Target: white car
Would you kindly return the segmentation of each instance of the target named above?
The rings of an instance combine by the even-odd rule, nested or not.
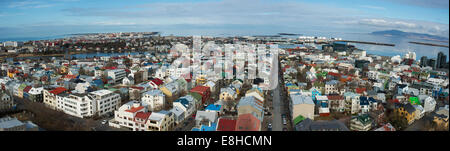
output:
[[[107,124],[109,122],[107,120],[103,120],[102,123],[103,124]]]

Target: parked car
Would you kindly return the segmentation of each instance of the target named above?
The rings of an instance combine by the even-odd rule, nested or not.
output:
[[[107,124],[109,122],[107,120],[103,120],[102,123],[103,124]]]
[[[270,122],[268,125],[268,131],[272,131],[272,124]]]

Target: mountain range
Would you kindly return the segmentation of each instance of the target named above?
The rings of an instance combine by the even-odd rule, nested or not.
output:
[[[431,41],[448,42],[449,40],[448,38],[444,37],[427,34],[418,33],[410,32],[405,32],[398,30],[387,30],[383,31],[377,31],[370,33],[374,35],[390,36],[407,38],[416,39],[427,40]]]

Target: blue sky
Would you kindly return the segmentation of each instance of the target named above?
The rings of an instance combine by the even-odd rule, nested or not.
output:
[[[445,37],[449,37],[449,7],[448,0],[373,0],[369,1],[361,0],[94,0],[1,0],[0,5],[0,37],[20,37],[47,36],[63,34],[94,32],[149,31],[161,31],[165,33],[182,34],[228,33],[259,34],[266,34],[284,32],[310,33],[319,32],[346,33],[350,32],[365,33],[380,30],[398,29],[405,31],[431,34]]]

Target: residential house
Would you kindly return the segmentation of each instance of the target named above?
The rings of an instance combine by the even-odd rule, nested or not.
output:
[[[362,114],[367,114],[370,110],[370,104],[368,98],[365,96],[361,96],[360,99],[360,107],[359,107]]]
[[[43,92],[44,88],[42,87],[37,88],[33,87],[28,91],[29,96],[28,99],[29,100],[34,102],[38,102],[42,103],[43,101]]]
[[[339,81],[336,80],[332,80],[325,83],[325,95],[334,94],[338,94],[338,85]]]
[[[396,131],[395,127],[394,127],[389,123],[386,124],[381,127],[374,130],[375,131]]]
[[[38,131],[38,126],[30,121],[25,122],[25,123],[20,121],[16,118],[6,117],[2,117],[4,118],[0,118],[0,131]]]
[[[122,83],[122,85],[134,85],[135,84],[135,80],[134,77],[130,76],[123,78]]]
[[[54,89],[45,89],[44,87],[43,94],[43,101],[46,106],[55,110],[57,109],[58,102],[56,97],[57,95],[62,93],[68,91],[66,88],[62,87],[58,87]]]
[[[232,87],[227,87],[225,88],[221,88],[220,91],[219,99],[222,100],[229,101],[233,101],[237,98],[237,94],[235,89]]]
[[[247,114],[242,114],[238,115],[238,117],[236,121],[236,126],[235,131],[260,131],[261,129],[261,122],[260,118],[255,117],[253,114],[249,113]]]
[[[349,131],[349,130],[346,125],[342,122],[337,120],[327,121],[322,120],[316,121],[314,121],[308,118],[307,118],[295,125],[295,130],[298,131]]]
[[[144,93],[141,99],[142,103],[143,106],[147,107],[148,110],[152,111],[156,111],[160,110],[164,107],[165,103],[165,95],[161,92],[163,91],[157,90],[152,90]]]
[[[315,104],[310,96],[307,96],[295,94],[290,96],[290,107],[289,109],[291,113],[290,112],[293,122],[297,117],[301,116],[305,118],[314,119]]]
[[[350,122],[350,129],[354,131],[369,131],[372,127],[372,120],[368,114],[363,114],[352,118]]]
[[[195,119],[196,122],[196,126],[205,125],[210,125],[212,123],[217,123],[218,114],[216,112],[204,111],[197,111]],[[204,123],[205,122],[207,123]]]
[[[183,97],[182,97],[173,102],[173,106],[174,108],[177,107],[182,110],[185,114],[184,113],[185,119],[187,118],[195,112],[196,110],[194,98],[191,96],[185,96]]]
[[[216,131],[235,131],[236,129],[237,120],[233,119],[226,118],[220,117],[218,120],[216,128]]]
[[[217,84],[216,86],[215,82],[211,81],[207,81],[209,82],[206,82],[203,86],[209,87],[211,92],[212,93],[216,92],[217,88]]]
[[[209,102],[211,92],[209,87],[203,86],[197,86],[195,87],[189,91],[193,93],[197,93],[201,95],[202,95],[202,104],[204,104],[208,102]]]
[[[238,115],[247,114],[251,114],[255,117],[262,121],[264,114],[263,102],[256,99],[252,96],[247,96],[241,98],[237,106]]]
[[[424,112],[433,112],[435,110],[436,106],[436,102],[434,98],[430,96],[426,95],[419,95],[418,97],[420,101],[421,102],[422,102],[424,110],[426,111]]]
[[[149,117],[147,121],[146,126],[149,129],[147,130],[156,131],[169,131],[173,129],[175,123],[174,121],[174,117],[173,113],[168,111],[163,110],[159,112],[153,112]]]
[[[414,109],[415,107],[415,113],[416,111],[415,115],[415,119],[418,120],[420,119],[424,116],[425,112],[424,108],[420,105],[413,105]]]
[[[172,82],[170,83],[164,84],[164,85],[160,87],[160,89],[166,96],[171,97],[174,95],[175,95],[179,92],[178,89],[178,84],[174,82]]]
[[[359,113],[360,109],[360,95],[352,92],[345,92],[344,95],[346,102],[346,111],[352,114],[354,114]]]
[[[131,101],[121,106],[118,110],[114,111],[114,119],[110,121],[109,120],[109,125],[113,127],[120,128],[126,128],[132,130],[136,130],[136,124],[134,121],[137,113],[141,112],[146,113],[148,113],[147,112],[146,108],[136,101]]]
[[[174,120],[175,124],[179,124],[183,121],[185,120],[185,113],[182,109],[177,106],[175,106],[169,111],[172,112],[174,115]]]
[[[396,103],[395,106],[395,114],[397,114],[405,118],[407,121],[409,125],[413,123],[415,121],[416,117],[416,109],[410,104],[409,103],[405,104],[400,103]]]
[[[329,116],[330,112],[329,105],[328,97],[327,96],[323,96],[317,95],[316,98],[316,104],[318,107],[319,115],[322,116]]]
[[[7,94],[3,92],[1,92],[0,95],[0,112],[7,111],[8,111],[12,110],[15,106],[15,104],[12,98],[12,97]]]
[[[113,78],[111,79],[115,82],[113,83],[121,83],[122,81],[126,76],[126,71],[123,69],[116,69],[114,70],[108,70],[107,72],[107,76]]]
[[[344,112],[345,110],[345,98],[341,95],[329,95],[327,96],[329,101],[330,109],[335,112]]]

